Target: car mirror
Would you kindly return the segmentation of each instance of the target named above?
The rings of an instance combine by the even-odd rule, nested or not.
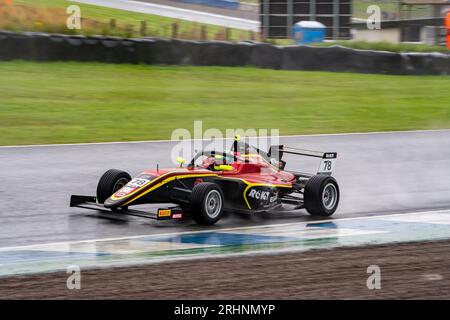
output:
[[[177,157],[176,160],[180,165],[181,168],[185,162],[185,159],[181,157]]]
[[[229,165],[222,165],[224,164],[216,166],[213,168],[218,171],[231,171],[233,170],[233,166]]]

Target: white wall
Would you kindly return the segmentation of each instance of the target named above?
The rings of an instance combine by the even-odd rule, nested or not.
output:
[[[380,30],[358,29],[352,29],[353,39],[354,40],[366,41],[371,42],[381,42],[400,43],[400,28],[385,28]]]

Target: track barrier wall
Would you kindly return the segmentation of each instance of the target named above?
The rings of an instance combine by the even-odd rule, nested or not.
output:
[[[339,46],[327,47],[292,46],[276,46],[264,43],[241,42],[235,43],[216,41],[196,41],[161,39],[131,39],[104,37],[97,36],[93,37],[60,35],[40,33],[18,33],[2,31],[0,35],[0,61],[18,60],[39,61],[68,61],[172,65],[225,66],[252,66],[264,68],[288,70],[312,70],[386,74],[437,75],[450,75],[450,54],[438,53],[400,53],[379,51],[357,50]]]

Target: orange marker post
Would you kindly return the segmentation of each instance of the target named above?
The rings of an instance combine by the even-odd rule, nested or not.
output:
[[[450,11],[448,11],[445,20],[445,24],[447,36],[446,37],[447,48],[450,49]]]

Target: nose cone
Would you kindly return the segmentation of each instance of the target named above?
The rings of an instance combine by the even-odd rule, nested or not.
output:
[[[131,200],[135,199],[139,194],[142,190],[149,188],[155,182],[154,180],[160,176],[145,172],[144,172],[139,175],[130,181],[124,186],[118,190],[112,195],[103,203],[106,208],[113,208],[122,206],[127,203]]]
[[[113,200],[111,197],[106,200],[105,199],[104,206],[106,208],[112,208],[120,206],[121,205],[119,204],[124,202],[120,200]]]

